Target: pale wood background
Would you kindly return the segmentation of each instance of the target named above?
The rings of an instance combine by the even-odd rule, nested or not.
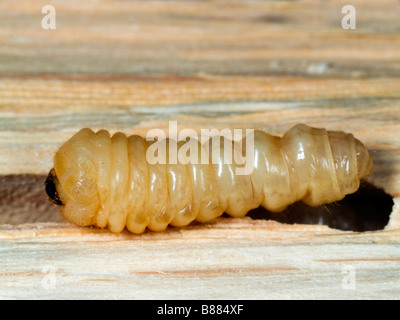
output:
[[[0,224],[0,298],[121,298],[146,299],[179,298],[212,299],[337,298],[400,298],[400,3],[396,1],[352,0],[357,12],[357,30],[341,29],[343,1],[119,1],[115,0],[87,1],[21,1],[1,0],[0,9]],[[75,227],[63,221],[55,207],[47,203],[42,180],[52,166],[52,158],[59,145],[82,127],[144,134],[152,127],[167,128],[169,120],[177,120],[179,128],[256,128],[280,135],[296,123],[304,122],[310,125],[351,132],[368,146],[374,159],[375,169],[368,181],[392,195],[395,203],[389,224],[383,231],[359,233],[334,230],[325,226],[287,225],[261,220],[220,218],[215,223],[136,236],[124,233],[119,236],[93,229]],[[41,29],[42,5],[53,4],[57,11],[57,30]],[[356,289],[347,291],[342,285],[346,275],[342,272],[346,266],[355,269]],[[48,287],[47,265],[55,272],[55,288]]]

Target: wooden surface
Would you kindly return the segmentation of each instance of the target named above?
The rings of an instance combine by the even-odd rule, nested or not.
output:
[[[2,0],[0,7],[0,298],[109,298],[160,299],[164,298],[229,299],[320,298],[349,299],[378,298],[400,299],[400,59],[400,4],[396,1],[351,1],[357,11],[357,30],[343,30],[341,26],[341,8],[348,2],[332,1],[136,1],[20,1]],[[178,120],[178,128],[256,128],[280,135],[298,122],[320,127],[351,132],[368,146],[375,163],[375,171],[366,181],[384,190],[393,197],[394,204],[389,223],[384,230],[372,232],[345,232],[319,225],[288,225],[265,220],[219,218],[215,223],[135,236],[124,232],[118,236],[90,228],[79,228],[65,222],[56,208],[47,203],[42,181],[52,165],[52,158],[60,144],[82,127],[143,134],[150,128],[168,128],[168,120]],[[41,29],[41,7],[52,3],[57,11],[57,30]],[[345,282],[348,269],[355,272],[355,288],[347,288]]]
[[[220,218],[213,224],[192,226],[181,230],[171,229],[164,233],[149,233],[138,236],[125,233],[118,235],[61,224],[24,225],[21,230],[0,227],[2,265],[0,297],[67,299],[73,298],[106,299],[341,299],[373,298],[378,299],[399,299],[400,249],[398,242],[400,235],[399,229],[370,233],[340,233],[324,226],[284,226],[273,222]],[[348,286],[347,278],[349,270],[355,271],[355,287]]]

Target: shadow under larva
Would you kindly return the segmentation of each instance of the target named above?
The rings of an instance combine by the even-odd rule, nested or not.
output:
[[[297,202],[289,206],[283,212],[271,212],[261,207],[251,210],[247,215],[253,219],[272,220],[287,224],[299,224],[326,225],[332,228],[347,231],[355,231],[360,232],[381,230],[385,228],[389,221],[393,206],[393,198],[382,190],[366,182],[362,182],[358,191],[352,194],[347,195],[344,199],[336,202],[315,207],[309,206],[301,202]]]
[[[372,159],[366,147],[351,134],[338,131],[329,131],[300,124],[287,131],[282,137],[273,136],[258,130],[254,131],[252,143],[253,151],[250,161],[253,165],[253,171],[239,175],[234,173],[247,165],[248,158],[243,162],[226,162],[227,155],[244,156],[244,150],[238,150],[232,141],[222,143],[215,149],[210,140],[190,142],[199,150],[197,162],[177,162],[155,163],[148,160],[148,152],[160,141],[149,141],[137,135],[128,137],[119,132],[112,136],[105,130],[94,132],[89,129],[83,129],[61,146],[54,158],[54,166],[45,182],[47,194],[55,204],[60,205],[63,215],[72,222],[82,226],[92,225],[118,233],[125,228],[134,233],[141,233],[147,228],[153,231],[164,231],[168,225],[183,227],[194,221],[208,222],[225,213],[234,217],[243,217],[250,211],[261,206],[271,212],[281,212],[294,203],[301,201],[312,208],[336,202],[359,189],[361,179],[369,175],[373,168]],[[188,142],[180,141],[177,146],[177,151],[186,150]],[[173,158],[174,154],[167,148],[167,159]],[[205,154],[209,162],[204,162],[200,156]],[[243,138],[241,145],[249,145],[248,141]],[[290,209],[282,214],[291,215]],[[166,139],[168,145],[173,141]]]

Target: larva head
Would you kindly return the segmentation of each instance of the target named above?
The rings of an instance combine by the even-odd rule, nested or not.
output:
[[[53,169],[51,169],[46,179],[45,184],[45,189],[46,193],[48,196],[50,201],[51,201],[55,204],[60,206],[64,204],[60,198],[60,197],[59,193],[57,189],[60,189],[59,182],[55,173],[54,167]]]
[[[357,164],[358,175],[359,179],[361,179],[371,174],[371,173],[373,169],[373,161],[371,156],[370,155],[368,150],[362,142],[357,139],[355,139],[356,150]]]
[[[97,185],[97,172],[93,160],[95,154],[95,134],[89,129],[82,129],[62,146],[56,154],[54,160],[54,169],[51,170],[46,181],[46,192],[55,204],[62,205],[62,212],[67,219],[76,224],[84,226],[92,224],[99,206],[99,197]]]

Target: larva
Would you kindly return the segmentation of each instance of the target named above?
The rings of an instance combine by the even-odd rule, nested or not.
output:
[[[118,233],[125,228],[134,233],[141,233],[147,228],[154,231],[163,231],[169,224],[178,227],[187,225],[193,221],[208,222],[225,212],[234,217],[243,217],[248,211],[261,205],[271,211],[281,211],[290,204],[300,200],[312,206],[316,206],[340,200],[347,194],[354,193],[359,187],[360,179],[370,174],[373,167],[372,159],[364,145],[351,134],[315,128],[299,123],[279,138],[260,131],[254,130],[254,170],[248,175],[236,175],[233,170],[241,164],[223,162],[225,145],[221,144],[218,163],[202,163],[150,164],[146,159],[146,152],[153,143],[135,135],[128,137],[119,132],[112,136],[103,129],[96,133],[89,129],[83,129],[61,146],[54,158],[54,167],[50,172],[46,181],[46,192],[55,204],[62,205],[62,212],[68,220],[81,226],[93,225],[102,228],[108,227],[111,232]],[[207,145],[198,142],[198,146],[203,152]],[[184,148],[184,143],[179,142],[177,149]],[[212,158],[212,147],[207,155]]]

